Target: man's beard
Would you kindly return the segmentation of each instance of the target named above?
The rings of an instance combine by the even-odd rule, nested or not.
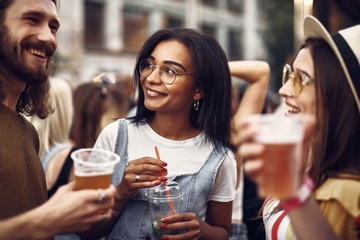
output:
[[[48,77],[48,62],[45,68],[41,66],[36,67],[32,67],[27,65],[23,58],[23,49],[29,49],[30,46],[36,49],[46,49],[47,54],[55,52],[51,48],[44,43],[36,43],[29,41],[31,40],[26,39],[20,43],[22,49],[18,49],[15,41],[12,41],[10,35],[9,37],[9,32],[4,24],[0,24],[0,68],[3,68],[1,72],[8,74],[8,77],[13,76],[20,80],[30,84],[32,83],[36,83],[38,84],[47,81]]]

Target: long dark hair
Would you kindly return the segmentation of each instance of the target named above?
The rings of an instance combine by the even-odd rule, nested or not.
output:
[[[230,73],[226,56],[223,50],[214,38],[210,36],[188,28],[171,28],[159,30],[149,37],[141,49],[138,55],[134,72],[134,84],[138,91],[137,111],[132,120],[137,123],[144,122],[151,122],[155,116],[155,112],[147,109],[144,105],[144,93],[140,83],[139,62],[143,59],[147,59],[154,49],[159,43],[164,41],[175,40],[187,47],[191,53],[193,62],[194,78],[199,87],[203,93],[203,97],[200,101],[199,111],[192,110],[190,116],[190,120],[192,127],[205,131],[206,139],[210,141],[217,147],[218,145],[233,148],[230,142],[231,97],[231,80]]]
[[[345,75],[335,55],[326,42],[320,39],[308,39],[303,47],[308,47],[313,57],[316,95],[316,115],[318,123],[313,141],[310,159],[312,162],[309,173],[318,188],[328,177],[333,176],[338,173],[351,173],[360,174],[360,150],[359,146],[360,140],[360,115],[356,103]],[[354,79],[352,81],[359,81]]]
[[[70,137],[74,142],[77,147],[89,147],[87,148],[93,147],[98,136],[97,132],[98,133],[101,117],[106,110],[107,110],[106,99],[107,96],[102,93],[102,86],[97,84],[91,83],[84,83],[75,88],[73,92],[74,116],[72,125],[70,133]]]

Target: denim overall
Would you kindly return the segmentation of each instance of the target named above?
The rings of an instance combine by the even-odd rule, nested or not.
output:
[[[224,148],[220,151],[222,152],[213,150],[208,157],[205,163],[197,173],[180,175],[175,177],[173,180],[179,183],[183,194],[183,199],[181,203],[181,212],[194,212],[200,219],[204,220],[207,206],[207,202],[206,202],[213,187],[218,169],[224,159],[227,152]],[[147,200],[145,195],[146,189],[139,189],[138,194],[125,205],[121,214],[110,233],[105,239],[110,240],[117,239],[115,240],[143,239],[148,240],[152,239],[152,229],[149,209]],[[125,168],[128,164],[127,143],[127,127],[125,119],[120,119],[115,149],[115,152],[121,157],[121,161],[116,165],[112,179],[112,184],[116,186],[121,182]]]

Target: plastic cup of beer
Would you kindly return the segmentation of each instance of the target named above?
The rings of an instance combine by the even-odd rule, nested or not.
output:
[[[180,187],[178,183],[170,180],[165,184],[163,183],[155,187],[149,188],[146,193],[148,200],[150,211],[152,228],[153,230],[154,240],[161,240],[163,235],[174,235],[180,233],[176,230],[172,230],[162,229],[160,227],[164,218],[170,215],[175,214],[180,212],[181,201],[183,196]]]
[[[110,186],[112,174],[115,166],[120,160],[119,156],[113,152],[101,149],[88,148],[85,148],[74,151],[71,155],[71,159],[72,158],[74,162],[74,166],[75,182],[74,190],[91,189],[104,189]]]
[[[263,157],[264,163],[262,172],[259,176],[258,195],[261,197],[272,196],[280,199],[284,199],[293,196],[296,192],[301,184],[301,178],[296,175],[301,173],[300,169],[302,166],[302,144],[304,132],[304,116],[299,114],[291,116],[278,115],[272,114],[265,114],[261,115],[252,115],[249,119],[250,123],[256,127],[258,132],[254,141],[265,145],[265,151]]]

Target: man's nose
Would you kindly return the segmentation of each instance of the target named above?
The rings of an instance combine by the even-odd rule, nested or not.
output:
[[[42,24],[40,28],[37,36],[38,40],[46,43],[55,45],[56,47],[56,32],[55,32],[46,24]]]

